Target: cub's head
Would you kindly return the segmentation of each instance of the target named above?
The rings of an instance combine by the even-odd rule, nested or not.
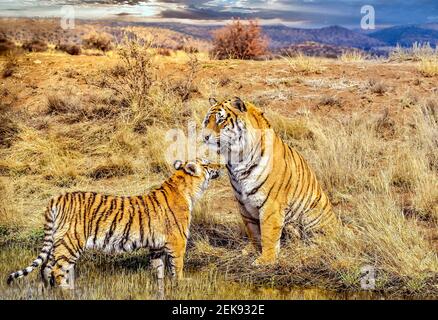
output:
[[[213,98],[208,99],[211,107],[209,110],[203,122],[203,140],[207,145],[216,149],[218,153],[222,152],[239,143],[243,134],[246,129],[245,118],[246,120],[247,107],[244,101],[237,97],[220,102]]]
[[[216,179],[220,176],[221,166],[220,164],[214,164],[205,159],[197,158],[199,159],[184,162],[180,160],[176,160],[174,163],[174,168],[186,176],[191,177],[192,180],[198,181],[201,183],[208,183],[211,179]]]

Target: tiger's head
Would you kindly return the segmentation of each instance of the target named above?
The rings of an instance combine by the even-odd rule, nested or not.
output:
[[[258,129],[266,129],[271,127],[264,116],[262,111],[249,102],[245,102],[237,97],[220,102],[213,98],[208,99],[211,106],[203,122],[203,137],[204,143],[219,153],[226,154],[231,151],[239,152],[252,143],[247,139]]]
[[[174,167],[176,171],[174,175],[182,177],[184,181],[180,187],[183,188],[184,192],[191,198],[192,202],[199,200],[203,193],[207,190],[210,180],[217,179],[220,175],[222,167],[220,164],[216,164],[212,163],[205,159],[198,158],[198,159],[184,162],[180,160],[176,160],[174,163]]]
[[[213,98],[208,99],[211,107],[209,110],[203,122],[203,139],[206,144],[214,149],[219,153],[223,152],[230,149],[234,146],[238,145],[246,129],[246,116],[247,108],[245,102],[236,96],[235,98],[230,99],[220,102]]]
[[[174,168],[182,174],[186,176],[189,176],[192,181],[196,181],[202,183],[208,184],[209,180],[217,179],[220,175],[221,170],[222,166],[219,164],[210,163],[207,159],[197,158],[196,160],[188,161],[184,162],[180,160],[176,160],[174,163]]]

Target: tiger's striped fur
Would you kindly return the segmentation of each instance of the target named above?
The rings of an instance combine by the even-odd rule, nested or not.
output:
[[[236,97],[219,103],[214,99],[210,100],[211,107],[206,116],[203,123],[204,131],[204,142],[217,150],[220,154],[224,155],[229,176],[236,198],[239,202],[240,212],[248,235],[252,242],[261,254],[254,264],[271,263],[276,260],[280,246],[280,239],[284,226],[291,228],[304,239],[315,233],[327,233],[334,230],[339,222],[332,210],[329,199],[322,189],[314,173],[300,153],[283,142],[279,136],[273,132],[269,123],[261,111],[252,104]]]
[[[183,260],[186,248],[192,209],[196,200],[200,198],[207,187],[210,180],[219,177],[220,165],[210,164],[205,160],[199,159],[183,163],[177,160],[174,165],[176,170],[173,175],[159,187],[144,195],[130,197],[105,195],[91,192],[75,192],[62,195],[50,200],[45,216],[46,222],[44,228],[45,233],[44,244],[39,255],[27,268],[10,274],[7,281],[9,285],[14,279],[27,275],[40,265],[43,280],[47,286],[50,278],[52,284],[68,287],[74,287],[73,271],[76,262],[85,249],[98,249],[108,252],[125,252],[148,246],[153,254],[152,266],[161,269],[156,271],[163,276],[165,260],[169,262],[172,275],[181,278],[183,274]]]

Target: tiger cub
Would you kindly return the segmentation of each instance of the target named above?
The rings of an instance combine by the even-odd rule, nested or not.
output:
[[[99,249],[106,252],[127,252],[146,247],[152,251],[152,266],[156,268],[158,275],[163,275],[166,260],[173,277],[183,278],[183,259],[185,254],[192,211],[195,201],[199,199],[207,188],[210,180],[219,177],[220,166],[201,159],[184,162],[177,160],[174,165],[176,172],[160,186],[146,194],[132,197],[106,195],[89,192],[78,192],[68,193],[51,199],[45,215],[45,234],[43,248],[31,265],[24,269],[10,274],[7,280],[9,285],[14,279],[25,276],[41,265],[41,275],[45,284],[57,285],[64,288],[74,288],[74,267],[77,260],[86,249]]]

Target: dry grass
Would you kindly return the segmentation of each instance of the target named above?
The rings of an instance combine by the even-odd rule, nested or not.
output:
[[[339,57],[340,61],[345,62],[349,62],[360,63],[365,61],[370,58],[364,52],[357,50],[348,50],[350,51],[346,51]]]
[[[433,56],[421,58],[420,62],[418,63],[418,67],[417,67],[419,71],[423,76],[430,77],[438,76],[438,55]]]
[[[288,56],[283,58],[288,66],[292,73],[297,74],[305,75],[312,74],[321,74],[325,68],[321,66],[322,59],[321,58],[305,56],[304,54],[300,53],[294,56]]]
[[[253,257],[242,257],[240,251],[246,243],[236,240],[236,234],[242,234],[238,220],[230,221],[213,220],[205,218],[195,222],[201,226],[195,236],[194,252],[191,257],[200,265],[217,265],[234,280],[246,280],[258,283],[274,282],[280,286],[303,285],[324,285],[331,288],[355,290],[360,288],[360,269],[366,265],[374,266],[378,275],[377,289],[414,293],[435,292],[432,285],[438,271],[438,259],[417,219],[437,219],[436,171],[427,165],[427,155],[432,151],[429,138],[422,136],[425,132],[437,132],[436,122],[430,122],[430,111],[425,116],[421,111],[411,119],[418,127],[409,133],[415,137],[403,143],[398,139],[407,128],[398,128],[397,136],[389,140],[379,135],[382,118],[372,118],[359,115],[338,119],[321,118],[310,113],[291,119],[285,118],[271,111],[268,115],[277,131],[292,145],[301,150],[309,160],[327,190],[345,225],[341,233],[332,239],[319,239],[317,245],[307,246],[286,234],[279,263],[272,267],[260,268],[249,267]],[[411,198],[414,215],[407,219],[399,191]]]
[[[396,61],[400,62],[407,61],[420,61],[425,58],[429,58],[437,54],[436,49],[432,48],[429,43],[419,43],[415,42],[411,48],[405,48],[398,46],[390,53],[389,60],[392,61]]]
[[[208,108],[207,98],[213,93],[227,97],[233,92],[250,96],[271,95],[263,107],[274,128],[286,142],[304,154],[317,174],[345,225],[341,232],[333,239],[319,239],[315,245],[305,245],[285,231],[279,262],[275,266],[259,268],[251,267],[255,254],[243,257],[240,250],[247,244],[236,205],[226,177],[212,186],[194,212],[186,269],[193,271],[195,280],[191,285],[181,284],[180,290],[169,290],[169,297],[196,298],[208,297],[241,298],[276,297],[289,298],[275,291],[260,294],[255,287],[315,286],[338,290],[360,290],[360,269],[369,264],[377,270],[377,288],[387,292],[417,294],[437,294],[434,281],[438,267],[434,234],[438,220],[438,191],[436,175],[438,171],[437,100],[435,95],[424,97],[429,79],[414,89],[408,108],[399,108],[400,92],[391,77],[365,85],[367,90],[376,94],[378,109],[373,105],[352,109],[348,104],[356,104],[364,90],[359,86],[306,86],[315,74],[339,68],[339,74],[328,76],[326,82],[345,77],[356,83],[366,83],[367,73],[360,80],[353,77],[358,71],[357,65],[343,73],[345,67],[335,60],[333,67],[325,60],[301,56],[278,61],[198,61],[192,64],[188,55],[180,51],[169,57],[157,54],[155,48],[125,46],[127,61],[121,53],[100,57],[30,54],[48,64],[53,61],[57,74],[47,74],[52,83],[38,82],[40,89],[28,89],[27,85],[33,85],[32,70],[40,77],[41,68],[26,64],[22,87],[13,77],[3,80],[0,125],[0,216],[1,274],[27,264],[35,254],[42,238],[43,211],[49,198],[65,191],[86,190],[115,194],[137,194],[158,183],[172,171],[164,155],[169,142],[164,139],[169,128],[185,129],[188,119],[194,119],[199,124]],[[79,287],[83,290],[72,298],[153,298],[153,282],[143,264],[143,253],[114,257],[89,254],[79,264]],[[292,95],[286,82],[266,91],[266,70],[279,80],[290,76],[290,70],[303,78],[302,83],[295,82]],[[0,291],[6,298],[22,298],[26,289],[8,289],[0,283]],[[57,290],[41,295],[29,289],[32,298],[64,298]],[[101,79],[103,67],[115,85],[90,86]],[[342,104],[342,108],[314,107],[320,98],[329,106]],[[27,283],[25,288],[35,288],[37,276],[33,274]],[[284,60],[292,68],[284,73]],[[381,73],[387,72],[387,65],[382,65]],[[128,60],[135,68],[127,68]],[[382,112],[382,104],[390,108]],[[125,294],[128,285],[132,294]],[[31,107],[39,102],[38,108]]]

